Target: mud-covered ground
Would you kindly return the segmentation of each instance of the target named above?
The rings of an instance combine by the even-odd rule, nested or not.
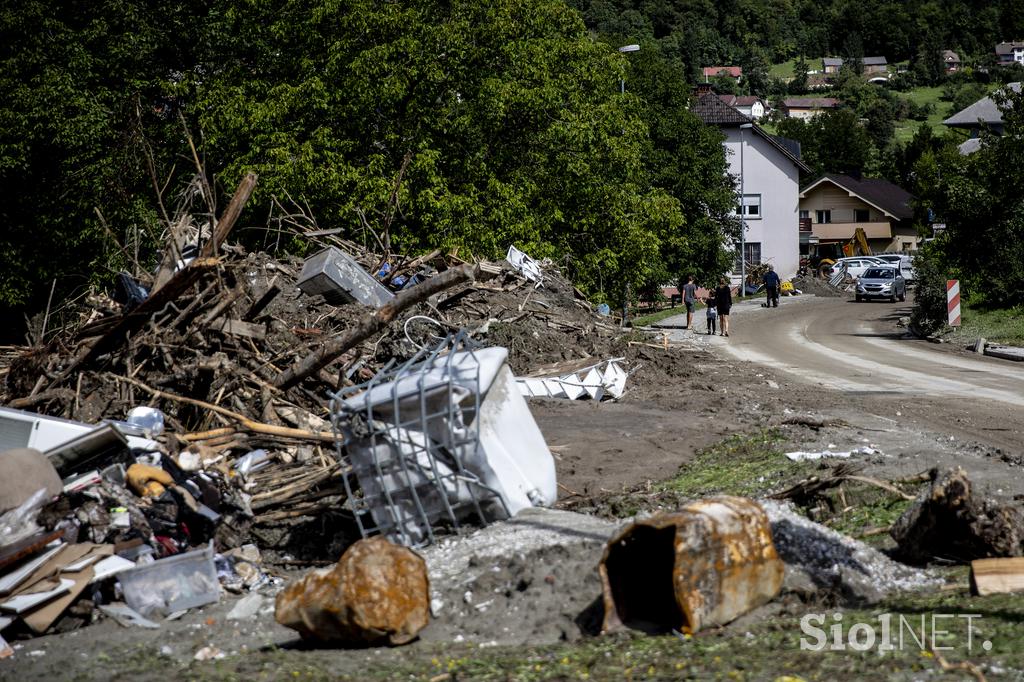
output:
[[[935,466],[961,465],[975,481],[1005,500],[1024,493],[1024,441],[1004,407],[987,403],[965,406],[936,397],[850,394],[795,380],[788,375],[734,359],[705,337],[675,331],[678,341],[667,349],[646,345],[623,346],[629,366],[636,368],[621,401],[600,403],[539,400],[530,405],[556,459],[563,507],[600,515],[578,544],[505,557],[491,565],[483,552],[468,558],[464,587],[451,575],[434,579],[444,590],[436,618],[416,643],[397,649],[309,649],[272,620],[273,590],[267,590],[259,615],[241,622],[225,618],[239,598],[227,595],[219,604],[194,611],[155,630],[126,629],[107,619],[73,632],[17,642],[15,656],[0,662],[0,679],[427,679],[666,679],[722,677],[768,679],[784,674],[841,679],[923,678],[937,675],[941,668],[933,652],[899,652],[888,658],[851,652],[801,652],[798,618],[808,612],[834,608],[837,604],[787,597],[729,626],[686,637],[594,636],[593,599],[601,593],[595,565],[601,532],[610,532],[626,512],[657,508],[660,490],[695,491],[686,467],[696,462],[728,472],[732,456],[740,472],[748,438],[768,443],[757,455],[775,457],[760,483],[751,476],[740,489],[765,492],[808,471],[782,459],[785,451],[850,450],[867,444],[879,452],[850,459],[863,475],[889,480],[910,477]],[[1015,598],[970,598],[964,569],[946,570],[947,588],[870,608],[847,605],[848,619],[873,617],[886,608],[914,614],[934,611],[983,613],[995,645],[986,661],[958,648],[945,654],[950,660],[977,660],[989,674],[1020,680],[1024,653],[1017,629],[1024,618],[1024,602]],[[224,658],[208,661],[193,660],[203,646],[221,652]],[[474,614],[474,631],[459,632],[466,613]],[[879,520],[870,515],[858,523],[861,530]],[[433,561],[446,561],[444,551],[434,550]],[[872,541],[885,547],[885,534]],[[734,309],[737,324],[745,313]]]

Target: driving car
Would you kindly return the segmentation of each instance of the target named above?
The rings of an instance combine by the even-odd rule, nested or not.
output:
[[[849,276],[855,278],[861,276],[865,270],[871,267],[882,266],[886,265],[885,261],[873,256],[856,256],[837,259],[832,266],[832,272],[834,273],[844,268]]]
[[[869,300],[873,298],[886,298],[893,302],[906,300],[906,281],[896,266],[887,265],[867,268],[857,281],[855,295],[856,301]]]

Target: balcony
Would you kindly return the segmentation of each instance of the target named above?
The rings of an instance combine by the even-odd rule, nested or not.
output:
[[[844,241],[852,239],[858,227],[863,229],[867,239],[892,239],[893,235],[891,224],[887,222],[850,222],[816,223],[812,224],[812,233],[822,241]]]

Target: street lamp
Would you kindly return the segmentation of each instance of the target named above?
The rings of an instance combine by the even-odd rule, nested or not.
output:
[[[740,250],[741,266],[741,283],[739,295],[740,299],[744,297],[746,284],[745,279],[745,212],[746,214],[745,199],[744,168],[744,138],[743,131],[754,126],[750,123],[739,125],[740,147],[740,157],[741,165],[740,169],[741,189],[740,214],[741,220],[741,246]]]
[[[628,320],[629,285],[627,281],[625,292],[625,295],[623,305],[623,319],[622,324],[624,328]],[[617,48],[619,53],[627,54],[640,51],[640,46],[637,44],[631,44]],[[624,95],[625,89],[624,82],[624,78],[620,78],[620,94]]]
[[[617,49],[621,53],[631,53],[640,51],[640,46],[637,44],[632,44],[624,46]],[[624,79],[620,79],[620,93],[624,94]]]

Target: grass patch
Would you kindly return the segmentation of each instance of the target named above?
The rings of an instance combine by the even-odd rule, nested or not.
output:
[[[897,96],[905,98],[919,105],[933,104],[935,109],[924,122],[909,119],[897,122],[894,135],[895,139],[903,144],[910,141],[923,123],[931,127],[935,134],[941,135],[945,129],[941,122],[952,114],[952,103],[940,100],[943,88],[939,86],[915,88],[903,93],[897,93]]]
[[[954,615],[936,622],[935,647],[952,647],[940,653],[951,663],[967,660],[990,669],[1003,669],[999,679],[1020,679],[1024,664],[1024,594],[970,598],[964,589],[911,594],[868,608],[834,609],[796,603],[756,622],[705,630],[694,636],[647,636],[626,632],[555,645],[481,648],[463,644],[436,643],[385,652],[375,657],[368,652],[286,651],[254,652],[220,661],[214,665],[194,664],[187,669],[189,678],[198,680],[279,679],[323,680],[376,680],[399,679],[436,682],[462,680],[537,682],[549,680],[667,680],[690,679],[756,680],[794,679],[831,681],[946,679],[936,658],[930,650],[933,613]],[[845,637],[854,623],[867,623],[880,638],[880,614],[892,613],[892,651],[801,650],[801,638],[814,642],[801,631],[800,619],[808,613],[825,614],[824,630],[838,622]],[[966,620],[955,614],[973,614],[971,650],[967,649]],[[922,615],[925,620],[925,650],[909,634],[911,628],[919,635]],[[966,587],[966,570],[958,569],[957,581]],[[339,666],[338,656],[361,661]],[[903,647],[899,647],[899,623],[904,622]],[[982,649],[983,641],[992,643],[989,651]],[[947,679],[973,679],[951,676]]]
[[[981,308],[975,304],[962,304],[962,326],[957,330],[949,332],[946,337],[951,342],[968,344],[980,337],[992,342],[1010,345],[1024,346],[1024,307],[997,310]]]
[[[773,64],[769,69],[769,75],[773,77],[782,79],[788,81],[794,77],[794,70],[796,57],[785,62],[777,64]],[[809,70],[820,69],[821,63],[821,59],[805,59]]]
[[[632,323],[634,327],[649,326],[656,323],[673,316],[686,314],[686,309],[684,305],[680,305],[674,308],[668,308],[649,314],[638,316],[632,318]]]
[[[783,455],[782,446],[784,439],[778,429],[766,429],[752,435],[735,435],[697,454],[693,460],[683,465],[674,477],[660,484],[661,489],[689,497],[698,497],[715,494],[723,494],[743,496],[759,496],[806,477],[814,467],[814,464],[792,462]]]

